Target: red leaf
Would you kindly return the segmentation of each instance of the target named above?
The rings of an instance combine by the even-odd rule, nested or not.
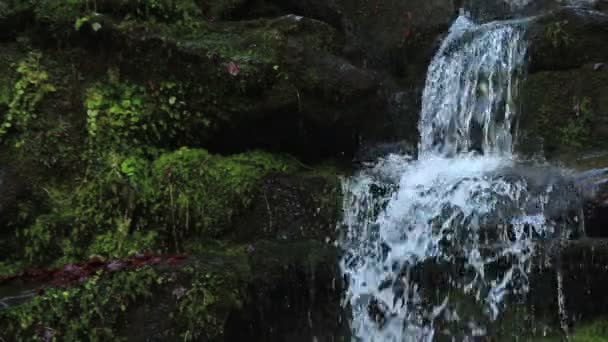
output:
[[[227,68],[228,73],[232,76],[238,76],[238,75],[240,72],[240,67],[234,62],[232,61],[228,63]]]

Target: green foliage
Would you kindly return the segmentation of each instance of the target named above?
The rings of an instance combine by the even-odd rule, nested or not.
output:
[[[145,267],[131,272],[121,272],[111,275],[103,275],[102,271],[88,279],[84,285],[68,289],[47,289],[43,295],[34,298],[25,304],[0,311],[0,340],[13,341],[31,341],[42,340],[45,332],[52,335],[53,340],[62,341],[115,341],[126,340],[123,336],[117,336],[117,328],[124,326],[127,310],[139,301],[151,297],[153,287],[163,281],[151,267]]]
[[[608,322],[604,321],[596,321],[595,323],[577,328],[574,333],[568,340],[574,342],[608,342]]]
[[[74,135],[75,128],[71,122],[65,119],[61,118],[56,120],[44,119],[39,122],[39,125],[21,133],[16,140],[15,144],[17,155],[22,161],[29,161],[34,165],[42,167],[49,170],[58,169],[66,171],[75,169],[79,167],[81,149]]]
[[[572,42],[573,44],[573,39],[569,33],[568,33],[565,28],[568,24],[568,20],[563,21],[555,22],[547,26],[545,30],[545,38],[551,43],[554,48],[564,47],[568,47]]]
[[[201,9],[194,0],[134,0],[126,4],[122,10],[135,17],[153,22],[170,22],[185,26],[192,27],[197,26],[197,19],[201,18],[202,13]]]
[[[262,152],[253,152],[227,157],[215,157],[202,150],[184,148],[176,152],[164,155],[153,163],[153,177],[159,191],[152,206],[153,212],[152,216],[158,218],[174,236],[174,240],[181,240],[184,234],[194,233],[204,236],[218,236],[229,226],[235,214],[249,205],[252,199],[252,193],[259,180],[266,174],[273,171],[288,171],[294,168],[284,160]]]
[[[572,103],[572,110],[570,116],[566,119],[564,123],[555,129],[555,124],[551,110],[548,105],[542,105],[536,118],[536,123],[544,137],[550,146],[560,146],[573,151],[579,150],[586,146],[589,141],[593,118],[594,116],[590,97],[574,97]]]
[[[104,159],[97,160],[91,169],[95,171],[93,179],[83,179],[77,188],[48,188],[46,204],[49,211],[45,214],[38,217],[31,226],[19,230],[19,236],[25,259],[30,263],[39,264],[61,257],[60,263],[83,257],[87,249],[96,254],[108,252],[107,256],[123,256],[135,250],[142,251],[150,247],[149,239],[152,235],[139,230],[142,226],[133,220],[138,191],[147,191],[137,187],[144,185],[137,180],[122,173],[121,164],[126,158],[114,153],[107,153]],[[107,241],[113,237],[116,241]],[[141,161],[142,164],[147,165],[146,161]]]
[[[4,113],[0,127],[0,140],[11,129],[22,131],[27,130],[31,121],[37,118],[37,108],[40,103],[47,94],[55,91],[55,87],[49,82],[49,77],[46,71],[41,67],[40,62],[42,55],[38,52],[31,52],[26,59],[20,62],[16,66],[16,70],[19,75],[19,80],[15,83],[11,100],[8,106],[8,110]]]
[[[574,150],[579,150],[584,147],[590,136],[591,125],[593,117],[593,113],[591,107],[591,99],[586,97],[580,98],[577,97],[573,99],[573,114],[567,121],[564,126],[560,127],[559,132],[559,138],[562,143]]]
[[[3,261],[1,262],[0,263],[0,279],[14,275],[19,274],[23,269],[23,264],[19,262],[7,262]]]
[[[157,246],[158,234],[154,231],[150,231],[145,233],[140,231],[130,232],[130,221],[124,222],[117,222],[116,230],[97,235],[88,250],[88,255],[100,255],[112,257],[120,257],[126,255],[133,255],[139,252],[152,250]]]
[[[151,112],[145,105],[151,104],[142,87],[125,83],[121,83],[116,80],[104,83],[99,83],[88,89],[86,96],[85,105],[87,112],[87,131],[90,139],[96,149],[104,148],[127,149],[133,145],[152,144],[160,139],[160,133],[156,123],[150,118]]]
[[[210,133],[214,127],[216,120],[206,113],[200,111],[198,106],[192,104],[199,99],[211,95],[208,93],[204,93],[200,85],[191,84],[190,86],[183,82],[166,81],[151,87],[150,92],[155,100],[154,109],[154,116],[163,130],[163,136],[166,142],[181,142],[194,141],[201,139],[209,138],[208,133]],[[191,132],[194,128],[197,132]],[[196,138],[192,135],[196,133]]]
[[[208,140],[217,120],[211,116],[198,110],[199,106],[188,103],[210,98],[211,94],[202,93],[202,88],[194,85],[191,90],[182,82],[162,82],[158,84],[150,84],[147,88],[118,80],[117,72],[111,72],[108,81],[97,83],[87,90],[85,104],[87,111],[87,130],[92,152],[110,150],[131,153],[137,149],[149,154],[156,148],[167,147],[198,140]],[[99,158],[94,152],[92,157]]]
[[[36,16],[41,20],[53,22],[61,22],[65,20],[70,21],[74,20],[77,17],[85,10],[92,10],[91,6],[95,0],[66,0],[62,1],[52,0],[38,0],[34,8]]]
[[[102,24],[94,19],[94,17],[90,16],[79,17],[75,22],[74,25],[75,30],[78,31],[82,28],[83,25],[88,23],[95,32],[101,29],[102,28]]]
[[[32,225],[24,229],[18,231],[18,238],[22,241],[27,241],[23,246],[23,257],[25,261],[31,264],[38,264],[54,258],[60,257],[62,252],[60,246],[63,240],[68,238],[71,225],[74,217],[72,211],[63,206],[61,207],[54,207],[51,213],[39,216]]]
[[[200,264],[189,271],[192,275],[191,286],[180,300],[177,310],[172,317],[183,341],[216,340],[220,340],[224,332],[224,327],[229,313],[242,307],[241,297],[243,298],[244,285],[238,277],[239,272],[233,269],[209,270]]]
[[[236,214],[250,205],[259,180],[269,172],[290,171],[295,169],[293,164],[279,157],[260,152],[253,152],[227,157],[214,156],[204,150],[183,148],[175,152],[163,154],[153,162],[134,156],[129,157],[110,151],[91,168],[91,177],[83,179],[78,189],[48,189],[48,205],[50,212],[41,216],[30,226],[18,231],[25,258],[29,263],[41,263],[59,258],[62,263],[94,254],[111,257],[117,257],[160,248],[181,250],[184,239],[194,236],[204,239],[225,234]]]

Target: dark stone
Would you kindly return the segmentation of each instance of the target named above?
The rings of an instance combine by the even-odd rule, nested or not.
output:
[[[338,177],[329,170],[328,174],[318,173],[287,175],[276,174],[268,176],[262,181],[257,194],[254,198],[251,210],[239,218],[236,222],[234,230],[238,241],[254,241],[260,239],[268,239],[282,241],[299,241],[311,239],[324,242],[333,242],[336,238],[336,226],[341,214],[341,186]]]
[[[516,147],[518,151],[529,155],[542,154],[550,158],[560,157],[563,161],[568,154],[578,158],[583,154],[606,149],[608,145],[607,137],[603,128],[608,121],[608,103],[606,99],[608,94],[608,70],[604,69],[594,70],[593,65],[586,65],[569,70],[559,70],[536,72],[530,74],[524,82],[521,94],[521,109],[519,119],[519,135]]]
[[[534,19],[530,31],[530,56],[531,60],[530,73],[546,70],[555,70],[576,68],[588,63],[596,63],[605,61],[608,56],[608,45],[604,43],[608,40],[608,15],[591,9],[567,7],[559,9]]]

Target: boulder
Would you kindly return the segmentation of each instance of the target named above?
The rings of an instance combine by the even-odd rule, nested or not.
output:
[[[262,180],[254,197],[252,207],[236,221],[234,233],[237,241],[253,241],[261,239],[267,239],[281,241],[300,241],[313,240],[327,242],[335,242],[337,236],[336,225],[340,219],[342,202],[340,182],[335,173],[330,170],[318,172],[308,172],[297,174],[271,174]]]
[[[608,38],[608,14],[589,9],[576,7],[565,7],[540,16],[534,19],[529,30],[530,50],[530,72],[570,69],[580,67],[585,64],[594,63],[601,63],[605,61],[608,55],[608,47],[604,43]]]
[[[9,340],[15,338],[31,339],[51,331],[56,338],[79,339],[94,333],[100,338],[111,339],[124,338],[136,341],[161,341],[177,339],[217,341],[241,341],[245,338],[262,341],[309,341],[313,339],[328,341],[348,336],[347,320],[341,303],[343,287],[337,263],[338,251],[334,243],[336,237],[335,224],[339,218],[341,205],[340,184],[335,169],[325,167],[313,171],[275,172],[258,177],[248,168],[266,160],[252,154],[253,158],[234,156],[241,164],[233,164],[226,159],[217,160],[224,166],[224,180],[239,188],[248,186],[235,170],[244,167],[245,176],[259,178],[254,193],[240,196],[237,202],[247,203],[246,210],[236,211],[226,207],[221,215],[234,213],[237,217],[217,224],[231,223],[233,232],[220,240],[190,236],[186,245],[188,256],[174,255],[137,254],[127,258],[113,259],[94,258],[84,264],[69,264],[58,270],[33,270],[0,282],[0,337]],[[185,175],[174,160],[186,151],[182,150],[160,159],[171,159],[173,179],[178,183],[184,182]],[[206,165],[214,164],[204,152],[196,152],[206,158]],[[102,293],[112,295],[102,300],[95,300]],[[175,195],[184,199],[178,188],[174,187]],[[133,187],[142,191],[141,183]],[[189,164],[199,159],[189,158]],[[195,178],[204,180],[200,173]],[[205,211],[211,207],[203,205]]]
[[[244,338],[262,341],[296,340],[301,341],[316,339],[326,341],[348,335],[340,303],[341,293],[340,277],[336,277],[335,251],[314,243],[286,244],[260,242],[255,244],[238,246],[207,245],[203,253],[184,259],[153,257],[150,265],[136,266],[139,257],[134,257],[133,262],[114,261],[93,275],[61,288],[45,287],[44,283],[36,282],[37,291],[24,290],[32,285],[19,279],[0,285],[0,294],[9,293],[12,286],[22,288],[18,294],[0,298],[0,337],[7,340],[43,338],[47,333],[58,339],[77,339],[96,337],[103,339],[126,339],[136,341],[197,340],[214,341],[240,341]],[[108,266],[121,263],[129,266],[121,271]],[[18,296],[22,301],[14,301]]]
[[[562,157],[583,152],[588,152],[605,150],[608,145],[607,135],[608,129],[608,103],[605,99],[608,94],[608,69],[593,64],[589,64],[569,70],[540,71],[529,74],[523,85],[521,96],[522,101],[519,128],[519,139],[516,149],[527,154],[544,153],[548,158]]]

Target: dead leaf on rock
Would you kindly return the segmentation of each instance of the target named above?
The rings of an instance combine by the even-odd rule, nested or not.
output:
[[[227,70],[230,75],[234,77],[239,75],[240,71],[240,67],[235,62],[231,61],[232,62],[229,62],[227,66]]]

